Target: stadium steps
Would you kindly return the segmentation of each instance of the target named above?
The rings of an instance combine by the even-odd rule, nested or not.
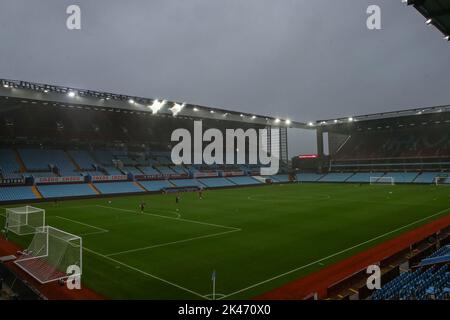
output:
[[[226,177],[225,176],[225,180],[229,181],[231,183],[235,186],[236,186],[240,185],[238,184]]]
[[[37,197],[35,198],[42,199],[43,199],[43,196],[42,195],[35,185],[32,186],[32,190],[33,194]]]
[[[95,191],[96,194],[101,194],[101,193],[96,187],[93,183],[89,182],[88,184],[91,189]]]
[[[263,183],[266,183],[266,178],[268,177],[258,176],[252,176],[253,178]]]
[[[77,170],[78,171],[80,172],[83,171],[82,169],[71,155],[69,152],[65,151],[64,152],[65,154],[69,160]]]
[[[16,150],[18,149],[13,149],[16,156],[16,160],[19,164],[20,166],[20,171],[23,172],[27,172],[27,170],[24,162],[20,155],[20,153]]]
[[[146,192],[147,191],[139,182],[135,181],[132,183],[137,186],[139,188]]]

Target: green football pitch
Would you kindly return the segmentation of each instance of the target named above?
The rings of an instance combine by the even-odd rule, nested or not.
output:
[[[242,299],[254,297],[345,258],[421,225],[450,213],[450,188],[427,185],[413,185],[379,186],[348,184],[293,184],[206,191],[202,200],[196,193],[182,193],[180,203],[175,203],[175,195],[148,195],[40,203],[33,205],[45,209],[47,224],[83,237],[83,284],[109,298],[140,299],[212,299],[212,272],[216,271],[216,299]],[[29,239],[10,236],[10,240],[25,245]],[[145,212],[140,214],[139,205],[143,200],[146,204]]]

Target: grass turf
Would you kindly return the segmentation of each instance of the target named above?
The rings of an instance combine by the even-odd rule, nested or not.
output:
[[[34,205],[46,209],[47,224],[83,236],[84,254],[83,283],[108,298],[141,299],[212,299],[211,273],[216,270],[216,298],[235,299],[249,298],[280,286],[388,239],[450,213],[450,191],[445,187],[414,185],[379,186],[348,184],[295,184],[207,191],[201,201],[195,193],[182,194],[181,203],[175,204],[175,195],[148,195],[43,203]],[[29,239],[10,236],[10,240],[25,245]],[[141,214],[138,207],[141,200],[146,202],[145,214]]]

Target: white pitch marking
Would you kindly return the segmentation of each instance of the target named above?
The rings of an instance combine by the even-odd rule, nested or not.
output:
[[[233,230],[217,233],[200,236],[195,237],[171,242],[163,243],[145,247],[127,250],[119,252],[111,253],[112,254],[107,254],[105,255],[109,257],[112,256],[120,255],[122,254],[135,252],[147,250],[151,249],[170,245],[192,241],[202,239],[219,236],[219,235],[223,235],[236,232],[241,231],[241,229],[237,230]]]
[[[141,214],[158,217],[172,220],[181,221],[211,226],[217,227],[234,230],[241,230],[241,229],[234,227],[220,225],[209,223],[193,220],[186,219],[182,218],[178,218],[161,215],[149,213],[143,212],[145,213],[141,213],[138,211],[113,207],[104,206],[100,205],[97,205],[97,207],[105,208],[115,210],[132,213]]]
[[[104,233],[107,232],[109,232],[109,230],[98,227],[74,220],[67,218],[59,216],[54,216],[52,217],[57,218],[65,220],[82,225],[87,226],[91,228],[97,229],[98,230]]]
[[[258,286],[298,271],[331,258],[369,243],[406,228],[426,220],[442,214],[449,210],[450,208],[447,208],[427,217],[420,219],[408,224],[368,240],[328,256],[312,262],[297,268],[291,270],[268,279],[257,283],[229,294],[224,297],[218,299],[223,299],[242,292],[249,290]]]
[[[139,269],[107,256],[92,250],[85,247],[83,249],[96,255],[113,262],[128,268],[134,271],[163,282],[195,295],[204,299],[208,299],[209,300],[206,296],[202,295],[201,294],[194,291],[172,282]]]

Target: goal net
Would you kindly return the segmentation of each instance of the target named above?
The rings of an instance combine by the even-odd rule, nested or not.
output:
[[[448,184],[447,179],[449,178],[445,175],[441,176],[436,176],[434,179],[434,183],[436,186],[440,185],[444,185]]]
[[[18,235],[23,235],[34,234],[37,228],[43,227],[45,224],[45,210],[38,208],[30,206],[23,206],[25,207],[7,208],[6,211],[5,229],[14,233]]]
[[[41,283],[46,283],[68,278],[70,276],[81,277],[82,271],[82,238],[50,226],[37,228],[34,236],[28,248],[22,256],[15,261],[15,264],[25,271],[34,278]]]
[[[392,185],[396,184],[393,177],[386,176],[382,176],[384,177],[370,177],[370,182],[371,186],[373,184]]]

